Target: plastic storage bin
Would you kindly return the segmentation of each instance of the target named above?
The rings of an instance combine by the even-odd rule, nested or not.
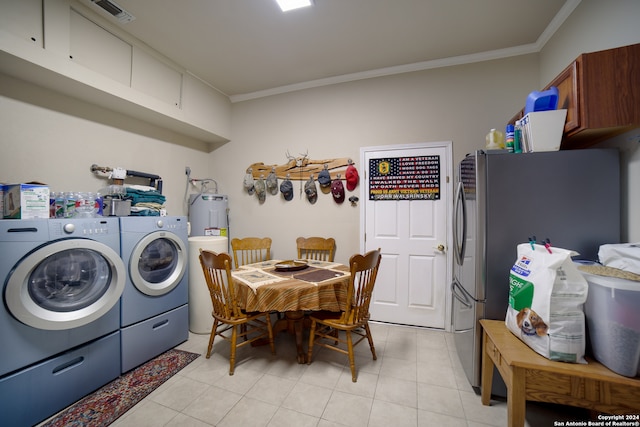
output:
[[[559,92],[558,88],[553,86],[545,91],[534,91],[529,94],[526,101],[524,113],[525,114],[532,112],[555,110],[558,104]]]
[[[598,361],[616,373],[629,377],[634,377],[640,375],[640,310],[640,282],[591,274],[581,271],[589,285],[588,296],[585,306],[585,314],[592,355]]]

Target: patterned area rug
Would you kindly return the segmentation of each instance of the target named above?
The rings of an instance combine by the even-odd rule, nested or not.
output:
[[[198,357],[198,354],[173,349],[162,354],[118,378],[77,402],[61,412],[41,427],[60,427],[64,426],[87,427],[107,426],[113,422],[163,383]]]

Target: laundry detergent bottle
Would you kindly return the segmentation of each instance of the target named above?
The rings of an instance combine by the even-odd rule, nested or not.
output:
[[[504,134],[496,129],[491,129],[489,133],[486,136],[486,144],[485,148],[491,150],[505,149],[504,138]]]

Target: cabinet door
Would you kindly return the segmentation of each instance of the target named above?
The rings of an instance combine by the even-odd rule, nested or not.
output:
[[[130,87],[131,73],[132,46],[75,11],[71,9],[70,32],[70,55],[73,61]]]
[[[579,62],[575,61],[553,80],[545,89],[546,90],[553,86],[557,87],[559,92],[558,109],[567,109],[567,115],[564,130],[565,135],[580,127],[580,121],[578,97],[578,75],[577,71],[578,63]]]
[[[140,48],[134,47],[133,55],[132,74],[132,79],[131,84],[132,88],[154,97],[173,106],[179,107],[181,99],[182,78],[182,74],[149,54]]]
[[[42,4],[41,0],[22,0],[18,1],[3,1],[0,5],[0,28],[22,39],[34,42],[38,44],[38,46],[43,47],[43,19]]]

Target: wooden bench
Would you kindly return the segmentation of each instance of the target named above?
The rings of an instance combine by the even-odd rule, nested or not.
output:
[[[581,407],[607,414],[629,414],[628,421],[640,421],[640,379],[622,376],[615,373],[596,361],[588,358],[588,364],[575,364],[551,361],[536,353],[508,330],[503,321],[482,319],[480,323],[483,329],[483,347],[481,389],[481,400],[483,405],[489,405],[493,375],[493,366],[496,366],[507,387],[508,426],[513,427],[524,427],[526,401],[547,402]]]

